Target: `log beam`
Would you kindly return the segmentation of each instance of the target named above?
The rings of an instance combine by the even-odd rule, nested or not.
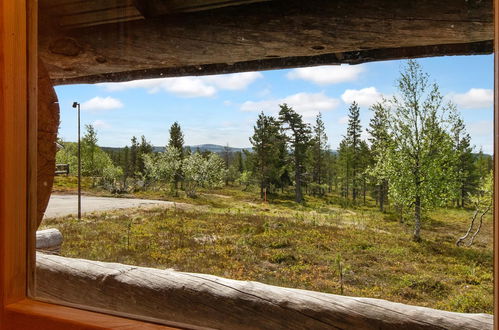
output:
[[[463,314],[401,304],[378,299],[350,297],[289,288],[278,287],[255,282],[232,280],[210,275],[180,272],[69,258],[37,253],[37,263],[36,276],[37,280],[36,297],[45,300],[95,308],[133,316],[143,317],[160,322],[170,321],[208,328],[227,329],[432,329],[493,329],[493,316],[488,314]]]
[[[74,29],[60,29],[55,11],[41,12],[40,56],[48,66],[51,77],[56,84],[89,83],[108,81],[123,81],[155,77],[210,74],[342,63],[356,64],[376,60],[384,60],[426,56],[484,54],[492,52],[493,27],[492,0],[486,0],[399,1],[383,0],[364,1],[320,0],[309,2],[291,0],[263,2],[191,13],[180,13],[154,18]]]
[[[54,228],[50,229],[41,230],[36,232],[36,249],[42,251],[50,253],[59,253],[63,241],[63,237],[60,231]]]

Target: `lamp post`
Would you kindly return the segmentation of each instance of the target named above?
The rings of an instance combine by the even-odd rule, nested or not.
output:
[[[81,152],[80,131],[80,103],[77,102],[73,102],[72,108],[77,108],[78,116],[78,168],[78,220],[81,220]]]

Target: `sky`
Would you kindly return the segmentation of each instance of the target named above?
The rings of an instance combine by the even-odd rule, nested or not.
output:
[[[372,114],[368,107],[383,97],[390,97],[397,93],[395,83],[405,62],[401,60],[369,63],[357,65],[325,66],[196,77],[163,78],[117,83],[56,86],[62,116],[58,135],[65,141],[77,141],[77,114],[71,106],[74,101],[81,103],[81,124],[92,124],[96,128],[100,146],[123,147],[130,144],[131,137],[144,135],[155,147],[167,145],[170,125],[176,121],[181,125],[186,145],[212,144],[227,145],[234,147],[251,147],[249,140],[258,115],[262,111],[268,115],[277,115],[280,104],[286,103],[302,114],[305,121],[313,123],[317,114],[321,111],[331,149],[336,149],[346,131],[348,107],[355,100],[361,107],[361,125],[366,129]],[[453,56],[418,59],[423,68],[438,85],[446,100],[454,102],[464,120],[476,151],[482,148],[485,153],[493,154],[493,55],[480,56]],[[367,132],[362,135],[367,139]]]

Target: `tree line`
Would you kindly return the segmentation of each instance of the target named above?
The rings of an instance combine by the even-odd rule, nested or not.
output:
[[[250,138],[251,149],[235,152],[227,146],[220,153],[198,150],[193,151],[184,145],[184,136],[180,124],[176,122],[169,128],[169,140],[163,152],[154,152],[154,148],[143,135],[140,139],[132,137],[130,146],[114,150],[103,150],[97,146],[97,136],[93,127],[88,124],[82,142],[83,175],[95,178],[92,184],[100,184],[114,192],[128,192],[151,189],[163,189],[176,196],[182,190],[189,196],[195,196],[199,188],[210,188],[238,184],[246,190],[253,186],[258,187],[260,198],[293,189],[295,202],[304,203],[306,195],[321,196],[338,196],[345,206],[363,204],[372,199],[383,213],[388,206],[402,216],[410,214],[414,222],[414,240],[420,240],[421,223],[427,210],[440,206],[474,206],[478,195],[487,195],[482,188],[492,169],[492,158],[482,152],[473,153],[470,136],[454,104],[445,102],[437,84],[431,81],[418,62],[410,60],[405,65],[396,84],[398,94],[371,105],[372,117],[366,128],[367,137],[364,137],[359,105],[354,101],[348,108],[348,125],[337,150],[331,150],[322,116],[319,112],[313,124],[306,123],[299,113],[286,104],[280,105],[277,117],[259,113]],[[57,161],[70,164],[73,174],[76,167],[76,144],[63,142],[64,148],[58,152]]]

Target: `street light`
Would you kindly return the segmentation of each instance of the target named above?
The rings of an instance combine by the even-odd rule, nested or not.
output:
[[[81,220],[81,152],[80,131],[80,103],[76,102],[73,102],[72,108],[77,108],[78,114],[78,220]]]

